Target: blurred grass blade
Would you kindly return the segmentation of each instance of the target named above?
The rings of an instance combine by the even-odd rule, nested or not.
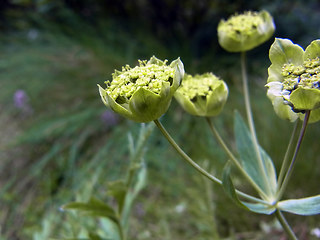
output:
[[[320,195],[316,195],[316,196],[298,199],[292,199],[278,202],[278,208],[282,211],[284,211],[299,215],[313,215],[320,214]]]

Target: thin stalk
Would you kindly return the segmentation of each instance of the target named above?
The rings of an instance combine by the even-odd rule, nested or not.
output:
[[[118,222],[117,223],[119,231],[120,239],[122,240],[126,240],[126,237],[123,230],[121,222],[120,221]]]
[[[251,107],[249,94],[248,81],[246,66],[246,52],[241,52],[241,66],[243,85],[244,97],[248,123],[250,131],[254,145],[255,150],[259,164],[260,169],[262,170],[262,174],[263,180],[265,186],[271,186],[267,183],[269,182],[267,178],[266,170],[260,153],[259,144],[257,138],[255,129],[254,124]],[[268,187],[268,193],[271,194],[271,189]]]
[[[279,209],[277,209],[275,213],[275,215],[279,221],[283,229],[287,234],[287,236],[288,236],[290,240],[298,240],[298,239],[295,235],[293,231],[288,223]]]
[[[204,176],[208,178],[210,180],[220,185],[222,185],[222,181],[219,179],[213,176],[202,168],[189,157],[180,147],[166,130],[163,126],[158,119],[153,121],[167,140],[173,147],[183,159]],[[242,192],[236,189],[236,193],[240,196],[248,200],[253,201],[258,203],[269,204],[265,201],[247,194]]]
[[[237,159],[230,150],[222,138],[217,130],[209,117],[206,117],[207,123],[208,123],[211,130],[211,131],[218,141],[230,159],[240,171],[244,176],[256,190],[264,199],[267,199],[267,196],[261,189],[252,179],[243,168]]]
[[[293,129],[291,137],[289,141],[289,143],[283,160],[278,179],[278,181],[277,192],[280,188],[280,186],[281,186],[286,172],[287,172],[289,165],[290,154],[292,151],[293,146],[293,142],[298,131],[298,126],[300,121],[296,121],[296,122]]]
[[[300,131],[300,133],[295,150],[295,151],[288,169],[285,176],[282,184],[279,190],[277,195],[277,199],[280,200],[289,182],[289,180],[292,174],[294,166],[295,166],[297,156],[300,149],[303,138],[305,134],[309,119],[311,111],[309,110],[310,111],[306,111],[302,127]]]

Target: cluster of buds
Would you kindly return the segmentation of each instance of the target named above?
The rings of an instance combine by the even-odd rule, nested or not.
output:
[[[256,12],[249,11],[242,14],[239,14],[232,16],[227,20],[223,20],[219,22],[218,29],[218,36],[219,44],[226,50],[230,52],[242,52],[250,50],[260,45],[269,39],[273,34],[275,30],[275,27],[272,16],[266,11]]]
[[[181,86],[176,92],[174,96],[186,112],[192,115],[209,117],[210,116],[215,116],[219,114],[223,108],[228,96],[228,88],[225,82],[213,74],[211,73],[205,73],[207,74],[191,76],[193,75],[186,75],[182,82]]]
[[[153,57],[148,61],[139,61],[139,65],[133,68],[126,66],[120,71],[115,71],[112,77],[112,81],[106,81],[107,88],[98,87],[103,102],[115,112],[125,117],[138,122],[149,122],[157,119],[167,111],[174,96],[181,106],[190,114],[200,116],[214,116],[220,113],[228,96],[228,88],[224,82],[211,73],[193,76],[184,74],[184,66],[179,58],[170,64]],[[276,113],[282,118],[292,121],[303,117],[305,111],[312,110],[310,121],[320,121],[320,40],[313,41],[304,51],[301,47],[286,39],[276,39],[270,49],[270,55],[271,65],[268,70],[267,95],[272,102]],[[273,35],[275,28],[271,15],[265,11],[259,12],[247,12],[232,16],[227,20],[222,20],[218,26],[218,36],[220,45],[229,52],[243,52],[254,48],[266,41]]]
[[[211,73],[193,76],[189,75],[184,75],[184,69],[183,64],[180,59],[175,60],[168,66],[166,61],[162,61],[153,56],[149,61],[139,61],[139,66],[132,68],[128,66],[123,67],[122,71],[116,71],[113,75],[113,80],[105,82],[107,86],[105,89],[98,85],[102,101],[115,112],[125,117],[138,122],[149,122],[157,119],[166,112],[171,102],[173,95],[184,109],[190,114],[200,116],[214,116],[220,113],[226,101],[228,94],[228,88],[224,81],[221,80]]]
[[[167,111],[174,93],[180,85],[182,79],[184,75],[184,69],[183,64],[180,59],[175,60],[169,65],[167,65],[167,61],[162,61],[153,56],[149,61],[139,61],[139,65],[131,69],[129,66],[123,67],[122,71],[115,71],[112,82],[106,81],[107,88],[105,89],[98,85],[101,98],[105,105],[109,107],[114,111],[123,116],[137,122],[148,122],[157,119]]]

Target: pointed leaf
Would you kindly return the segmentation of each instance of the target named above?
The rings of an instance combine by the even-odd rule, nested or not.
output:
[[[259,162],[251,135],[242,118],[237,111],[235,114],[235,122],[234,127],[236,142],[237,149],[240,156],[239,160],[241,165],[245,171],[251,178],[260,188],[265,194],[270,195],[270,194],[274,195],[276,191],[277,185],[276,175],[273,163],[271,159],[265,151],[260,147],[260,153],[262,161],[262,169]],[[268,175],[267,176],[268,181],[267,184],[264,180],[264,174]]]
[[[104,234],[109,238],[107,239],[114,240],[121,240],[120,237],[120,231],[119,229],[121,226],[113,221],[107,218],[101,218],[99,222],[102,230],[103,230]]]
[[[299,215],[313,215],[320,214],[320,195],[319,195],[311,197],[298,199],[293,199],[289,200],[281,201],[278,203],[278,207],[280,210],[288,212]]]
[[[133,193],[134,197],[136,197],[140,191],[144,188],[146,184],[147,170],[147,169],[144,163],[141,163],[138,172],[136,174],[136,180],[133,187]]]
[[[125,200],[126,194],[128,190],[128,188],[124,181],[123,180],[119,180],[117,181],[109,182],[108,185],[108,190],[107,194],[110,196],[114,197],[117,202],[119,210],[120,213],[122,211]]]
[[[250,209],[250,211],[257,213],[269,215],[275,212],[276,211],[276,207],[271,205],[268,205],[260,203],[251,203],[243,202],[243,203],[246,207]]]
[[[222,184],[223,188],[227,194],[235,203],[244,208],[248,210],[249,210],[246,206],[242,204],[236,193],[236,191],[230,176],[231,170],[231,165],[229,161],[225,166],[223,170],[222,177]]]
[[[252,212],[269,215],[273,213],[276,209],[274,206],[266,205],[268,204],[256,203],[250,203],[242,201],[239,199],[237,193],[236,195],[236,190],[231,179],[230,175],[231,169],[231,164],[227,163],[223,171],[222,181],[223,187],[229,197],[238,205],[243,208]]]
[[[102,217],[107,217],[113,220],[113,221],[117,221],[117,219],[115,211],[109,206],[103,202],[97,199],[92,197],[87,203],[76,202],[72,202],[67,204],[63,206],[62,207],[63,210],[75,210],[87,215],[91,216]]]

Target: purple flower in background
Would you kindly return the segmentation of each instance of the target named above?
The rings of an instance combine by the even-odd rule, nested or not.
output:
[[[14,93],[13,99],[15,107],[20,110],[24,113],[26,114],[30,114],[32,111],[32,109],[29,103],[29,98],[25,91],[20,89]]]
[[[108,127],[116,125],[119,121],[119,119],[118,115],[113,112],[114,111],[107,110],[105,111],[101,114],[101,121]]]

